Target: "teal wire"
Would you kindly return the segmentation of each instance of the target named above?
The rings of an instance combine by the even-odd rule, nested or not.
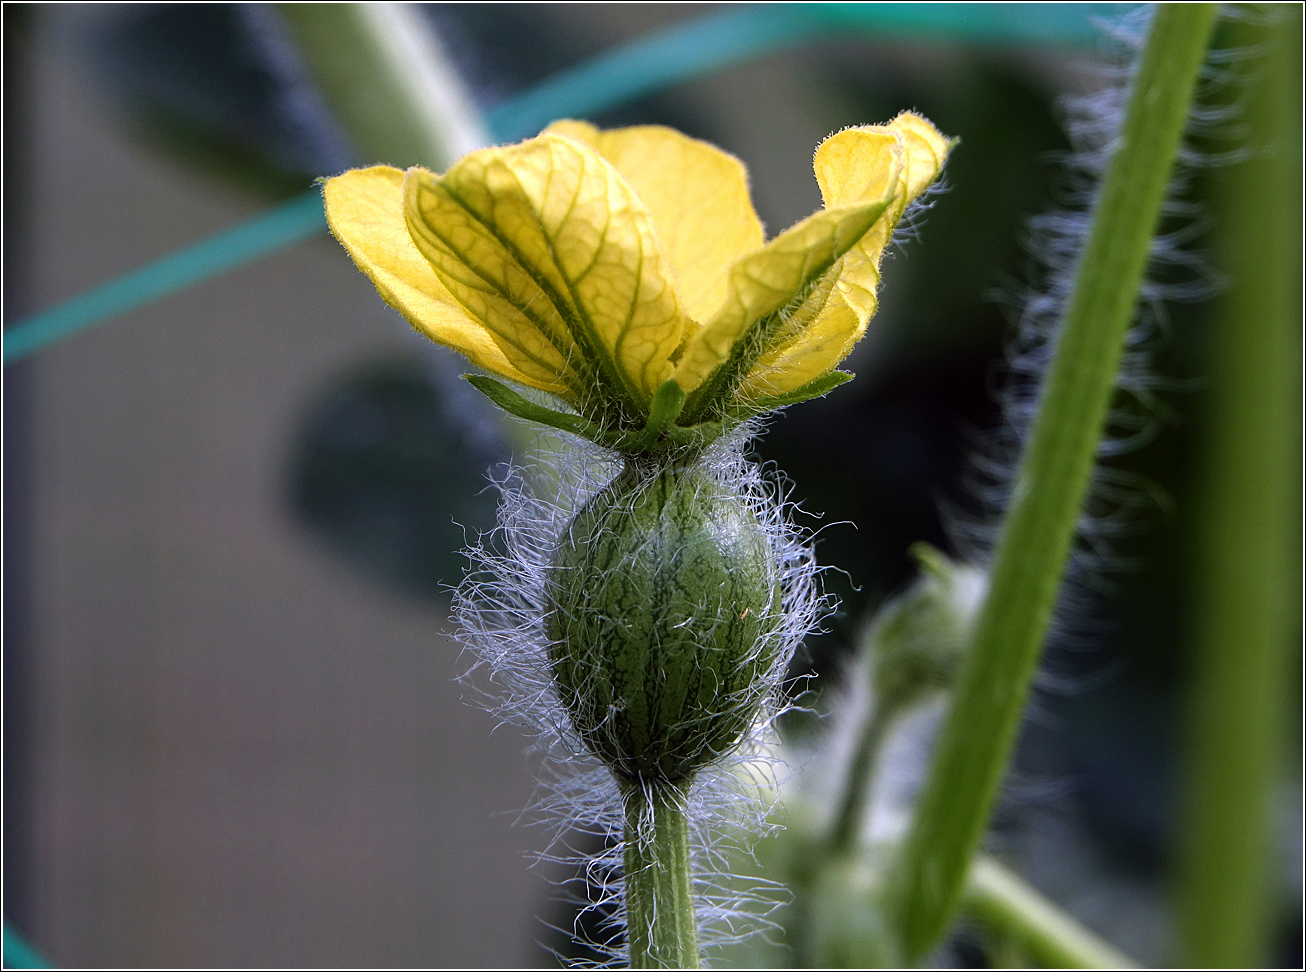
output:
[[[1074,46],[1093,42],[1099,35],[1093,21],[1117,19],[1138,4],[1001,3],[997,4],[941,3],[781,3],[762,6],[746,6],[684,22],[626,44],[545,82],[488,115],[493,132],[502,142],[531,136],[552,119],[570,116],[586,117],[697,76],[798,45],[818,36],[855,34],[910,35],[985,43],[1045,43]]]
[[[2,958],[0,962],[4,969],[23,969],[40,970],[57,968],[25,941],[8,923],[4,923],[3,928]]]
[[[9,364],[84,329],[263,256],[271,254],[318,233],[326,228],[319,191],[314,190],[276,207],[250,221],[224,231],[127,274],[41,314],[16,323],[4,333],[4,364]]]
[[[820,35],[873,34],[914,34],[978,42],[1085,44],[1094,38],[1093,18],[1117,18],[1134,4],[817,3],[746,6],[693,19],[627,43],[579,67],[560,74],[487,114],[487,123],[498,142],[514,141],[533,134],[558,117],[585,117],[689,79],[798,44]],[[158,260],[48,310],[16,322],[3,333],[3,362],[9,364],[93,326],[313,236],[326,229],[319,192],[314,189],[249,221]]]

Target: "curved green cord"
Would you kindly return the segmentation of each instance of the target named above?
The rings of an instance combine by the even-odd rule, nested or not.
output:
[[[736,63],[831,34],[913,34],[986,42],[1082,44],[1094,38],[1094,18],[1119,17],[1125,4],[840,4],[830,3],[747,6],[690,20],[635,40],[555,77],[486,114],[496,141],[513,141],[535,134],[542,126],[559,117],[590,116],[628,101]],[[320,196],[315,189],[234,228],[219,233],[41,313],[20,320],[4,331],[3,360],[7,365],[99,323],[314,236],[325,229]]]
[[[569,116],[590,117],[605,110],[727,66],[798,45],[821,35],[877,35],[906,34],[994,43],[1085,44],[1096,37],[1095,18],[1117,18],[1134,4],[1096,4],[1074,5],[1047,3],[973,5],[966,3],[780,4],[737,8],[684,22],[626,44],[549,80],[489,114],[491,126],[499,140],[512,141],[531,136],[552,119]]]

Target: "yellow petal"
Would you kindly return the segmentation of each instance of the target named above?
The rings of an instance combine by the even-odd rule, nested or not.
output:
[[[926,119],[904,112],[887,125],[848,129],[829,138],[818,147],[813,165],[827,206],[846,205],[888,192],[894,197],[869,232],[848,252],[831,276],[833,285],[817,305],[811,298],[794,316],[794,323],[763,353],[738,392],[742,399],[778,396],[807,384],[834,369],[862,336],[878,305],[879,266],[883,253],[907,205],[929,186],[938,176],[951,144]]]
[[[776,346],[762,355],[739,389],[739,399],[746,401],[782,395],[819,378],[833,370],[851,351],[864,329],[856,314],[843,298],[831,288],[819,311],[801,333],[791,340]]]
[[[906,157],[906,193],[908,202],[914,200],[938,177],[953,142],[946,138],[926,119],[911,112],[902,112],[888,126],[901,134]]]
[[[625,405],[642,408],[671,371],[669,357],[679,343],[683,319],[647,212],[619,174],[592,149],[569,138],[547,134],[518,145],[475,152],[461,160],[441,178],[420,169],[410,169],[405,184],[405,212],[412,239],[468,313],[494,335],[510,358],[529,374],[538,369],[562,375],[583,396],[600,385]]]
[[[715,371],[733,355],[756,355],[765,351],[775,334],[751,334],[759,323],[773,320],[777,333],[785,322],[773,316],[782,309],[826,273],[872,226],[890,200],[881,199],[820,211],[735,263],[730,271],[727,299],[718,314],[691,337],[672,376],[687,394],[699,387]]]
[[[873,198],[891,187],[895,193],[894,201],[848,257],[840,275],[838,291],[858,316],[863,328],[876,311],[881,257],[908,204],[938,176],[950,144],[923,117],[904,112],[888,125],[851,128],[832,135],[818,147],[813,166],[827,206],[848,204],[864,198]]]
[[[894,198],[871,230],[860,240],[841,271],[838,290],[862,321],[868,321],[877,308],[876,290],[880,280],[879,265],[882,254],[905,207],[905,153],[902,136],[887,126],[869,126],[844,130],[828,138],[818,147],[814,161],[815,173],[827,206],[850,203],[868,196],[890,192]]]
[[[641,126],[604,131],[584,122],[568,120],[554,123],[548,130],[589,144],[613,164],[648,209],[660,241],[674,272],[678,294],[685,313],[696,321],[707,321],[720,307],[726,296],[728,268],[739,258],[764,244],[763,228],[750,200],[747,169],[738,159],[716,147],[663,126]]]
[[[572,119],[560,119],[550,124],[544,129],[544,133],[551,133],[566,136],[597,149],[602,130],[591,123],[582,120]]]
[[[499,240],[474,217],[442,191],[439,178],[428,171],[414,167],[407,172],[404,182],[405,215],[411,240],[467,314],[490,334],[506,356],[534,381],[553,382],[572,388],[577,396],[583,393],[583,381],[568,364],[577,355],[564,320],[530,275],[505,254]]]
[[[816,149],[813,165],[826,207],[852,204],[868,198],[878,198],[898,191],[904,163],[903,137],[887,126],[864,126],[846,129],[828,137]]]
[[[371,279],[384,299],[402,313],[414,327],[437,342],[458,350],[479,367],[518,382],[551,391],[562,390],[556,380],[535,381],[515,368],[486,331],[467,316],[414,245],[405,226],[403,211],[403,172],[395,168],[380,166],[352,170],[324,182],[325,211],[331,230],[360,268]]]

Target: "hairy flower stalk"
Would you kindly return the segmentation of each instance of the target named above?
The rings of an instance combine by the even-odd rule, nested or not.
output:
[[[520,471],[505,485],[498,540],[478,549],[455,604],[463,638],[512,697],[498,709],[534,727],[545,751],[578,768],[552,784],[566,823],[621,835],[620,861],[592,862],[588,873],[602,882],[615,864],[626,942],[609,950],[635,967],[698,967],[708,828],[728,762],[753,752],[774,710],[786,664],[821,612],[811,552],[787,521],[781,496],[742,455],[754,416],[826,393],[853,376],[837,370],[875,313],[880,259],[904,211],[937,178],[951,144],[925,119],[906,112],[887,124],[846,129],[821,143],[813,163],[826,207],[766,243],[739,160],[669,129],[650,126],[603,132],[583,122],[564,121],[522,144],[473,152],[440,176],[423,169],[361,168],[324,181],[330,228],[382,294],[422,333],[459,351],[488,374],[467,377],[498,406],[519,417],[563,430],[599,448],[566,448],[548,460],[550,488],[532,487]]]

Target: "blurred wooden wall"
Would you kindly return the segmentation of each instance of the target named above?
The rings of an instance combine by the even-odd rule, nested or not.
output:
[[[417,340],[326,236],[151,305],[43,353],[30,365],[32,757],[31,939],[61,966],[537,966],[548,885],[522,858],[544,835],[512,825],[532,788],[522,737],[463,703],[453,679],[464,669],[441,609],[373,587],[325,552],[294,522],[284,498],[291,431],[328,378],[360,356],[413,347]],[[254,214],[262,205],[126,141],[78,63],[73,34],[117,5],[47,5],[38,12],[32,55],[30,307],[45,307]]]

